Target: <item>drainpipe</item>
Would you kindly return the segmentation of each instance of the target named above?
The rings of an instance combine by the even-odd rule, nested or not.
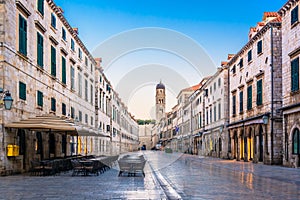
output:
[[[272,166],[273,162],[273,156],[274,152],[273,147],[273,140],[274,122],[274,79],[273,81],[274,77],[273,62],[274,51],[273,46],[273,27],[270,23],[271,44],[271,134],[270,132],[271,140],[271,159],[270,163]]]
[[[227,65],[227,114],[226,118],[227,116],[226,122],[227,120],[227,125],[229,125],[230,119],[229,121],[230,117],[230,72],[229,65]],[[228,134],[228,135],[230,138],[230,132],[229,128],[226,127],[224,128],[227,128]],[[231,149],[228,148],[228,156],[230,151],[231,153]],[[229,148],[229,143],[228,146]],[[228,139],[229,141],[229,137]],[[230,146],[231,148],[231,145]]]

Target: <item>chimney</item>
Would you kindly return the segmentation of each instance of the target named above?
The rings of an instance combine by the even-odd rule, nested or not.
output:
[[[78,36],[79,33],[78,28],[73,28],[73,30]]]
[[[230,58],[232,58],[236,55],[234,54],[228,54],[227,61],[228,59],[228,61],[232,59]]]
[[[102,58],[94,58],[94,59],[96,62],[96,67],[100,67],[102,62]]]

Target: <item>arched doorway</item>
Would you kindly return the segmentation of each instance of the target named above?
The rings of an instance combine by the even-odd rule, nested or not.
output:
[[[259,157],[259,162],[263,162],[263,129],[261,125],[259,127],[259,136],[258,141]]]
[[[219,141],[219,146],[218,157],[220,158],[221,157],[222,145],[222,140],[220,136]]]
[[[247,138],[248,151],[247,149],[248,156],[248,160],[253,160],[254,153],[253,144],[252,128],[249,128],[248,139]]]
[[[238,140],[237,131],[234,131],[234,156],[233,154],[235,160],[236,158],[237,160],[238,152]]]

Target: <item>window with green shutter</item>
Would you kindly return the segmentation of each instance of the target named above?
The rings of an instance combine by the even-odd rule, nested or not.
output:
[[[263,96],[262,89],[263,91],[262,86],[262,80],[258,80],[257,83],[257,97],[256,104],[259,105],[257,106],[262,105],[263,101],[263,99],[261,98],[263,98],[262,94]]]
[[[260,40],[259,42],[258,40],[257,47],[257,54],[263,53],[262,52],[262,40]]]
[[[243,58],[240,58],[239,65],[241,69],[243,66]]]
[[[23,100],[26,100],[26,84],[22,82],[19,82],[19,98]]]
[[[248,53],[248,61],[249,63],[252,59],[252,50],[249,50]]]
[[[54,28],[56,28],[56,18],[54,14],[52,12],[51,15],[51,26]]]
[[[291,61],[291,91],[294,92],[299,90],[299,57]]]
[[[51,111],[56,112],[56,99],[55,98],[51,98]]]
[[[71,65],[71,90],[73,90],[74,92],[75,88],[75,71],[73,67]]]
[[[86,78],[85,81],[85,100],[88,101],[88,82]]]
[[[52,45],[51,47],[51,75],[55,77],[56,77],[56,50]]]
[[[75,117],[75,108],[73,107],[71,107],[71,118],[74,119]]]
[[[233,95],[232,98],[232,114],[235,115],[236,115],[236,95]]]
[[[65,84],[66,84],[66,61],[65,57],[62,56],[62,83]]]
[[[291,25],[296,24],[294,23],[298,22],[299,15],[298,11],[299,12],[298,10],[298,6],[296,6],[291,12]]]
[[[66,104],[64,103],[62,103],[62,115],[66,115]]]
[[[43,107],[43,93],[41,91],[37,91],[37,105],[41,107]]]
[[[247,92],[247,110],[251,110],[252,108],[252,85],[250,85],[249,87],[248,85]]]
[[[19,15],[19,52],[26,56],[27,54],[27,22],[23,16]]]
[[[74,51],[75,51],[75,44],[73,39],[71,39],[71,50]]]
[[[66,40],[66,31],[62,26],[62,38],[65,42]]]
[[[240,91],[239,96],[239,110],[241,114],[243,111],[243,91]]]
[[[43,37],[38,31],[37,33],[37,65],[42,68],[43,68],[44,64],[43,66],[44,62],[43,57],[44,57],[43,52]]]
[[[44,0],[37,0],[37,10],[41,13],[39,14],[44,15]]]
[[[221,117],[221,103],[219,103],[218,106],[218,118],[220,121]]]

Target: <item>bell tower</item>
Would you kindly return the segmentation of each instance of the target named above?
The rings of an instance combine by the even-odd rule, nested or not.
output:
[[[160,80],[160,83],[156,85],[156,121],[157,123],[164,117],[165,113],[165,102],[166,104],[165,97],[166,99],[165,91],[165,87]]]

